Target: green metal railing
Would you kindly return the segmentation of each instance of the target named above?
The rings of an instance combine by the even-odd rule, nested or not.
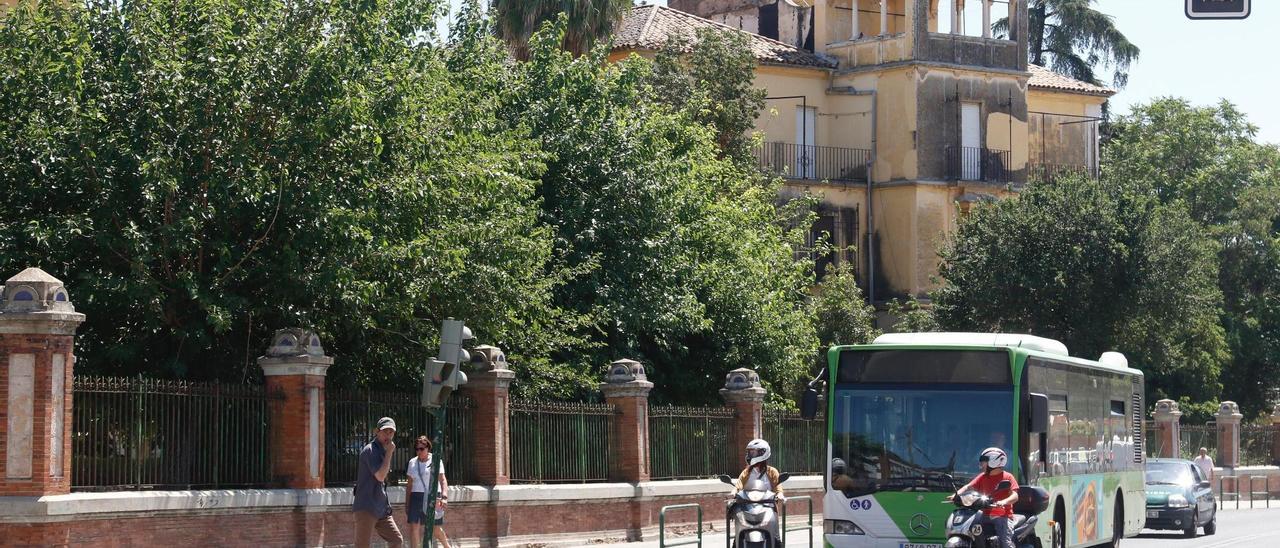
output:
[[[613,405],[570,402],[526,401],[513,400],[510,404],[510,429],[509,433],[510,481],[514,483],[539,483],[607,481],[609,474],[611,444],[614,434],[613,419],[617,411]]]
[[[75,377],[73,383],[72,467],[71,488],[76,491],[110,490],[263,487],[271,484],[268,424],[271,400],[281,397],[277,394],[268,395],[263,386],[114,377]]]
[[[808,546],[814,546],[814,522],[813,524],[814,506],[812,496],[799,496],[787,497],[787,501],[781,504],[781,540],[784,547],[789,532],[807,531],[808,537]],[[807,503],[807,526],[791,527],[788,526],[788,508],[790,504],[799,502],[803,501]]]
[[[421,407],[421,394],[417,392],[357,391],[328,389],[325,399],[325,483],[330,486],[354,485],[358,468],[358,454],[372,438],[378,419],[385,416],[395,420],[398,429],[393,441],[397,445],[386,484],[393,485],[404,482],[408,460],[414,456],[413,441],[419,434],[430,437],[433,418],[427,408]],[[442,455],[450,485],[474,483],[471,433],[474,402],[464,393],[457,393],[449,398],[443,431],[445,449],[433,453]]]
[[[729,446],[732,442],[731,435],[735,415],[733,409],[720,407],[693,407],[660,406],[649,408],[649,442],[652,479],[678,479],[714,477],[720,474],[728,474],[736,476],[742,464],[734,457],[742,453],[742,448]]]
[[[1193,459],[1198,455],[1198,448],[1205,447],[1208,451],[1209,455],[1217,461],[1218,457],[1217,443],[1218,439],[1216,423],[1211,422],[1203,425],[1180,425],[1179,430],[1180,435],[1179,452],[1180,458]]]
[[[1270,425],[1260,425],[1246,424],[1240,426],[1240,433],[1239,437],[1240,443],[1240,465],[1245,466],[1265,466],[1273,464],[1272,452],[1274,439],[1278,432],[1276,426]]]
[[[804,420],[795,412],[767,412],[764,417],[763,431],[764,437],[771,445],[772,455],[770,464],[782,471],[794,474],[820,474],[825,472],[826,440],[825,422],[820,414],[815,420]]]

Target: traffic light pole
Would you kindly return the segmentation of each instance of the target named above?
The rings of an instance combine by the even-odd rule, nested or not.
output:
[[[436,502],[439,496],[439,482],[440,468],[444,452],[442,431],[442,427],[446,413],[446,409],[443,405],[430,412],[433,418],[432,437],[432,464],[424,508],[426,526],[422,546],[426,548],[431,548],[434,534]]]

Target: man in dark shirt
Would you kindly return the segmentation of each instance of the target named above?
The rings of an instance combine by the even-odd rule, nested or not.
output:
[[[363,447],[359,455],[358,471],[354,493],[353,510],[356,526],[356,547],[367,548],[370,544],[373,530],[377,530],[379,536],[393,548],[400,548],[404,540],[392,516],[392,512],[385,490],[385,482],[390,466],[395,447],[393,440],[396,430],[394,420],[388,417],[379,418],[376,437]]]

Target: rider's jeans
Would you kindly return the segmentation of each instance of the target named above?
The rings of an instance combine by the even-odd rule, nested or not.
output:
[[[1015,548],[1010,525],[1009,518],[1005,517],[994,517],[989,515],[984,517],[987,522],[992,524],[996,534],[999,548]]]

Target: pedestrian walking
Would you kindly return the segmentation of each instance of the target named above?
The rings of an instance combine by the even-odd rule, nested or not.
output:
[[[409,524],[410,546],[414,548],[420,548],[426,517],[424,508],[433,463],[432,444],[426,436],[419,436],[415,441],[415,456],[409,460],[407,471],[409,499],[407,507],[407,520]],[[438,494],[434,511],[435,516],[434,537],[443,548],[451,548],[442,526],[444,522],[444,512],[447,505],[447,480],[443,461],[440,461],[437,490]]]
[[[385,483],[389,471],[395,448],[393,440],[396,430],[395,421],[388,416],[378,420],[376,436],[360,451],[353,505],[355,524],[355,543],[358,548],[369,548],[374,529],[391,548],[400,548],[403,544],[403,538],[392,516],[392,510],[386,494]]]
[[[1212,458],[1207,454],[1207,450],[1204,446],[1199,449],[1199,456],[1194,459],[1194,462],[1201,471],[1202,478],[1206,481],[1212,481],[1214,473],[1214,464]]]

